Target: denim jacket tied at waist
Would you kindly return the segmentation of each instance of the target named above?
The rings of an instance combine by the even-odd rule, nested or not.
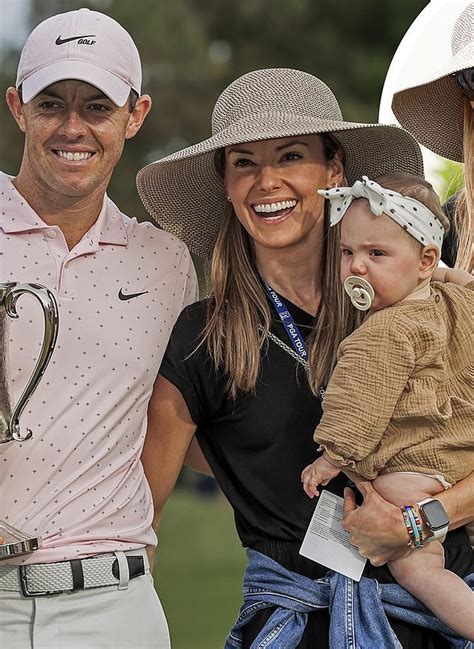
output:
[[[271,607],[277,607],[252,644],[251,649],[292,649],[297,646],[303,634],[309,613],[318,609],[329,608],[330,618],[329,644],[332,649],[402,649],[400,644],[388,622],[387,616],[437,631],[449,640],[453,649],[472,649],[472,643],[458,637],[420,602],[397,584],[380,584],[376,580],[363,577],[359,583],[331,570],[323,579],[314,580],[288,570],[269,557],[250,548],[247,552],[248,562],[244,577],[243,594],[244,602],[240,610],[239,616],[226,641],[225,649],[242,649],[242,630],[258,610]],[[464,579],[474,590],[474,573]]]

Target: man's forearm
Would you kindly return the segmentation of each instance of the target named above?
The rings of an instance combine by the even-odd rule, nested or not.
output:
[[[196,428],[190,416],[185,402],[182,396],[175,386],[159,375],[156,380],[153,392],[148,409],[148,423],[144,446],[141,458],[145,474],[152,493],[154,508],[153,528],[157,529],[164,506],[174,487]]]

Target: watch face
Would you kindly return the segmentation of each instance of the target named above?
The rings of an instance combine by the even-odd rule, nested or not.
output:
[[[437,500],[433,500],[421,506],[423,517],[429,528],[433,530],[441,529],[449,524],[449,520],[441,503]]]

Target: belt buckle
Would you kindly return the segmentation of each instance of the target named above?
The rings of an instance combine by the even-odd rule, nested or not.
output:
[[[46,596],[58,594],[65,591],[43,591],[31,592],[28,587],[26,569],[28,568],[28,564],[19,566],[20,583],[21,591],[24,597],[28,598]]]

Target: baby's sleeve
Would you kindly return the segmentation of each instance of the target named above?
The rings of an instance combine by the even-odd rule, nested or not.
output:
[[[364,325],[345,340],[340,346],[338,363],[329,382],[323,404],[324,414],[315,432],[315,440],[334,460],[341,461],[350,466],[364,459],[377,448],[393,414],[396,405],[406,386],[415,366],[415,348],[403,330],[383,320],[369,326]]]

